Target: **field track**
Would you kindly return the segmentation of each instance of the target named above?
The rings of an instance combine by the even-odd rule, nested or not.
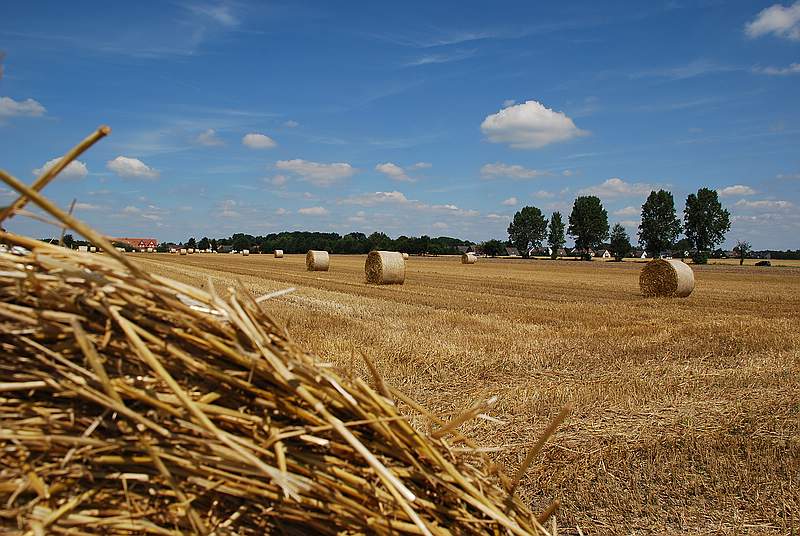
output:
[[[501,397],[491,416],[497,420],[478,420],[462,427],[512,473],[545,426],[564,404],[572,403],[575,410],[526,476],[521,494],[541,511],[553,498],[560,498],[559,524],[568,531],[578,526],[591,533],[672,532],[788,534],[800,530],[800,267],[757,268],[721,265],[695,267],[696,287],[690,298],[679,300],[644,299],[637,294],[640,264],[566,261],[481,260],[475,265],[461,265],[457,257],[409,258],[405,286],[369,286],[364,283],[364,256],[331,256],[331,272],[306,272],[303,255],[269,256],[135,254],[135,261],[152,272],[206,287],[209,276],[220,294],[239,280],[255,296],[294,285],[298,291],[266,303],[271,313],[289,326],[292,336],[310,351],[346,371],[369,378],[358,352],[369,354],[386,380],[441,416],[458,412],[480,398]]]

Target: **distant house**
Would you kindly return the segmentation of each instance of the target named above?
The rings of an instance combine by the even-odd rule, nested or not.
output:
[[[112,238],[112,242],[124,243],[128,245],[137,250],[145,251],[149,248],[157,248],[158,244],[158,240],[153,238]]]
[[[467,253],[467,252],[471,251],[471,246],[461,245],[460,246],[456,246],[457,251],[461,254]]]
[[[664,259],[672,259],[672,252],[667,250],[663,250],[665,251],[661,251],[659,255],[659,258]]]
[[[567,255],[567,252],[565,248],[559,248],[557,251],[557,256],[559,257],[563,257]]]
[[[230,253],[233,251],[233,247],[228,245],[222,245],[218,246],[217,251],[219,253]]]
[[[596,251],[595,252],[595,256],[603,258],[611,258],[612,256],[608,249],[601,249]]]
[[[640,249],[637,249],[633,250],[632,254],[634,258],[639,258],[644,259],[648,258],[647,252],[644,250]]]
[[[514,257],[518,257],[521,255],[520,254],[517,248],[513,247],[506,247],[505,249],[508,256]]]

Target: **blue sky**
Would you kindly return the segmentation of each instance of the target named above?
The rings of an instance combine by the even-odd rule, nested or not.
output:
[[[0,48],[4,53],[0,83],[0,166],[26,181],[102,123],[114,130],[45,191],[64,207],[76,196],[79,216],[109,235],[154,236],[162,240],[288,230],[445,235],[475,240],[504,237],[513,213],[526,204],[568,215],[574,197],[588,192],[600,196],[612,222],[622,222],[634,238],[642,201],[653,187],[671,189],[680,213],[687,194],[704,186],[718,189],[734,220],[727,244],[746,238],[757,248],[800,248],[800,3],[709,1],[654,2],[419,2],[388,3],[160,2],[6,2],[0,22]],[[38,236],[54,234],[42,224],[15,217],[8,228]],[[2,188],[0,203],[12,196]]]

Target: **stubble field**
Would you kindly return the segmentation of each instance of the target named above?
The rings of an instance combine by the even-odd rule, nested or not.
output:
[[[305,272],[304,256],[166,255],[136,255],[135,259],[149,271],[205,287],[210,277],[219,293],[240,281],[254,296],[292,286],[298,291],[265,303],[273,316],[287,324],[293,337],[310,351],[349,374],[370,377],[359,352],[367,353],[387,381],[440,416],[455,414],[482,398],[500,397],[489,419],[479,419],[461,427],[512,474],[553,416],[568,403],[574,407],[571,415],[543,451],[524,479],[521,495],[539,511],[559,498],[558,522],[564,532],[607,533],[788,533],[800,530],[800,267],[695,266],[696,288],[690,298],[678,300],[643,299],[638,293],[639,263],[570,262],[481,259],[476,265],[463,265],[455,257],[409,258],[404,286],[373,286],[364,284],[364,256],[331,256],[331,272]]]

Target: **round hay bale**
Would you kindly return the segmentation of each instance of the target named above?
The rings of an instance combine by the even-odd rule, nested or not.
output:
[[[368,255],[365,266],[366,279],[368,283],[381,284],[403,284],[405,277],[405,262],[401,253],[397,252],[383,251],[371,251]]]
[[[249,256],[250,252],[248,249],[244,249],[243,251],[242,249],[242,255],[245,256]]]
[[[403,254],[402,252],[402,256],[404,260],[409,258],[409,254],[404,252]]]
[[[306,256],[306,265],[308,271],[329,271],[330,259],[329,254],[327,251],[309,250]]]
[[[475,253],[471,252],[467,252],[462,254],[461,260],[462,264],[475,264],[477,261],[477,256]]]
[[[187,250],[188,249],[182,248],[179,250],[179,254],[182,255],[187,255]]]
[[[647,297],[688,297],[694,289],[694,276],[692,268],[680,260],[672,259],[654,259],[646,264],[641,271],[639,280],[641,293]]]
[[[283,250],[279,249],[276,249],[274,252],[274,258],[282,258],[284,257],[284,253]]]
[[[89,249],[90,252],[93,253],[97,252],[97,248],[94,246],[90,246]]]

